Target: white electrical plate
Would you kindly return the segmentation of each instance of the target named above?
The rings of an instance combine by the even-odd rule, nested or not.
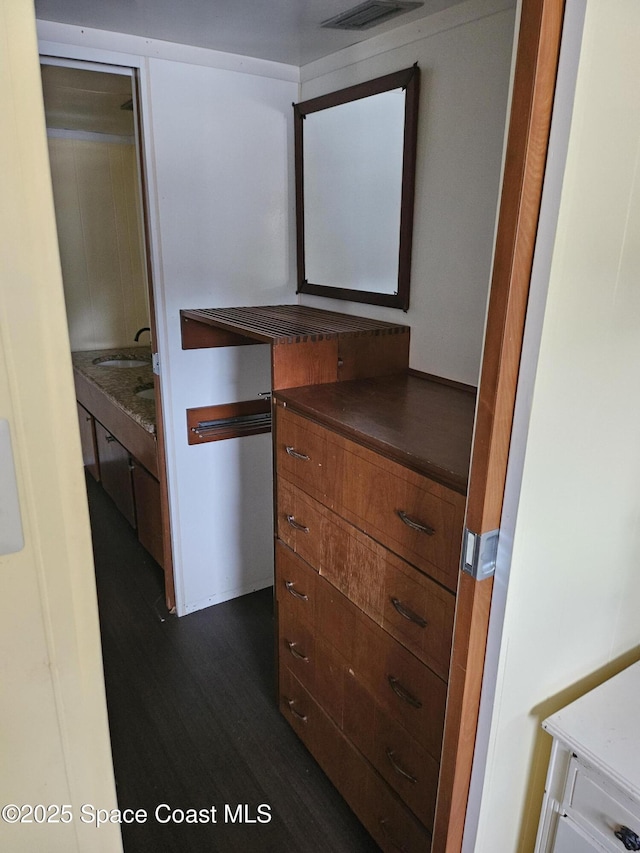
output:
[[[0,418],[0,555],[10,554],[21,550],[24,546],[24,542],[15,469],[8,420]]]

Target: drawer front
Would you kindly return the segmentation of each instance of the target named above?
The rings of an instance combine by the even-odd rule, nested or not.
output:
[[[443,678],[448,674],[456,597],[450,593],[284,479],[279,477],[277,523],[279,537],[342,593]]]
[[[449,670],[455,612],[455,596],[398,559],[388,559],[386,565],[382,614],[376,620],[384,629],[442,678],[447,679]]]
[[[277,549],[277,587],[278,591],[280,660],[289,667],[323,707],[331,703],[331,716],[337,720],[342,712],[337,697],[343,694],[343,677],[356,680],[373,695],[382,709],[393,718],[439,762],[440,757],[446,701],[446,683],[399,643],[354,606],[348,599],[279,543]],[[299,590],[305,590],[306,599],[291,595]],[[286,585],[294,580],[294,588]]]
[[[364,685],[375,698],[383,711],[402,725],[407,732],[425,748],[435,761],[440,761],[447,692],[446,684],[427,667],[365,617],[361,617],[358,623],[354,654],[351,663],[351,676]]]
[[[430,835],[367,762],[357,751],[288,670],[283,667],[280,695],[280,709],[322,768],[385,853],[396,853],[400,850],[410,853],[423,853],[430,849],[431,841]]]
[[[341,727],[343,722],[344,696],[344,683],[348,667],[345,659],[335,647],[330,644],[316,631],[315,626],[309,626],[297,619],[290,611],[288,602],[285,607],[279,606],[278,619],[278,629],[281,669],[288,669],[308,691],[331,718]]]
[[[313,694],[315,690],[316,672],[316,646],[313,623],[310,625],[299,619],[291,612],[287,602],[284,606],[280,604],[278,612],[279,646],[280,661],[289,668],[303,685]]]
[[[277,486],[277,534],[282,541],[319,572],[329,561],[341,569],[347,565],[347,539],[343,527],[336,516],[332,517],[322,505],[311,499],[302,491],[279,476]]]
[[[614,835],[623,825],[640,836],[640,804],[615,786],[607,779],[584,765],[575,758],[570,761],[565,802],[568,812],[577,824],[588,830],[593,837],[612,851],[625,851],[625,845]]]
[[[308,564],[304,563],[291,551],[277,541],[275,551],[276,557],[275,592],[279,607],[287,606],[297,617],[310,623],[314,623],[317,597],[317,573],[310,568]]]
[[[327,473],[327,435],[326,431],[307,420],[294,415],[278,404],[277,409],[275,441],[276,445],[276,464],[278,475],[286,477],[295,482],[315,496],[324,497],[323,503],[330,505],[332,500],[328,492],[334,487],[333,478],[335,471],[335,460],[332,466],[332,470]]]
[[[278,406],[276,449],[278,472],[327,507],[345,518],[359,529],[451,589],[456,590],[465,500],[462,496],[386,458]]]
[[[428,829],[432,829],[437,789],[439,765],[402,727],[383,711],[369,692],[354,679],[348,679],[346,685],[344,730],[346,735],[370,762]]]

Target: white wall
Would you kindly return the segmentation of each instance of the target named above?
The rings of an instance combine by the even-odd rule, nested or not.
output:
[[[638,554],[640,547],[640,446],[637,429],[640,401],[636,392],[640,370],[640,175],[640,113],[634,84],[640,74],[640,8],[635,0],[588,0],[575,99],[524,462],[498,668],[498,676],[476,850],[480,853],[533,850],[551,738],[540,731],[540,721],[640,656]]]
[[[115,853],[122,850],[118,825],[97,828],[80,820],[80,807],[87,803],[106,810],[117,807],[104,692],[91,541],[77,420],[50,181],[33,6],[31,0],[0,0],[0,162],[2,193],[0,208],[0,418],[10,422],[25,544],[19,552],[0,556],[0,643],[2,650],[0,705],[1,740],[0,804],[69,804],[72,821],[46,824],[0,822],[0,849],[17,853],[45,850],[49,853]],[[5,506],[0,512],[0,525],[6,524]]]
[[[182,351],[179,309],[295,302],[295,232],[291,105],[298,95],[298,70],[291,67],[135,37],[40,22],[41,48],[45,53],[139,68],[144,146],[150,186],[150,217],[156,315],[163,397],[177,608],[179,616],[273,583],[271,438],[266,435],[188,446],[185,409],[252,398],[270,389],[269,348],[262,346]]]
[[[179,612],[187,612],[273,583],[271,451],[269,434],[188,447],[185,409],[249,398],[270,390],[270,356],[268,346],[182,351],[179,312],[183,308],[286,303],[295,299],[290,105],[297,95],[296,83],[224,70],[154,59],[148,61],[145,100],[152,123],[151,133],[158,216],[156,237],[161,275],[156,278],[169,471]]]
[[[406,312],[301,295],[302,303],[411,325],[410,367],[474,385],[478,382],[498,197],[514,31],[515,12],[509,0],[472,0],[448,10],[302,68],[301,100],[367,80],[418,63],[421,71],[421,86],[410,309]]]

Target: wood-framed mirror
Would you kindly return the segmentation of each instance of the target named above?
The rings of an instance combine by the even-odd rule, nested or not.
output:
[[[298,292],[407,310],[409,305],[419,90],[420,75],[418,65],[294,105],[298,280]]]

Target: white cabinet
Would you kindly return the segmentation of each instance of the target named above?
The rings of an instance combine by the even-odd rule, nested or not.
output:
[[[640,850],[640,661],[544,721],[543,726],[554,738],[535,853],[622,853],[626,850]]]

